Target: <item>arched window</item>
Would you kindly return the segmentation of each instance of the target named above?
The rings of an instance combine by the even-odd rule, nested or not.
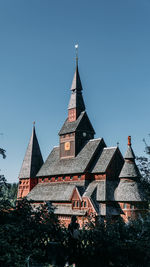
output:
[[[79,201],[77,201],[77,207],[79,207]]]
[[[83,207],[83,200],[81,203],[81,207]]]
[[[84,201],[84,207],[86,207],[86,201]]]
[[[73,207],[75,207],[75,200],[73,203]]]

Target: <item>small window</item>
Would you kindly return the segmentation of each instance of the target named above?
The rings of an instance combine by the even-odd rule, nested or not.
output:
[[[62,179],[65,180],[65,176],[63,176]]]
[[[81,207],[83,207],[83,200],[81,203]]]
[[[80,176],[79,174],[78,179],[81,179],[81,175]]]
[[[134,205],[132,203],[130,207],[133,211],[134,208]]]
[[[79,207],[79,201],[77,201],[77,207]]]
[[[73,203],[73,207],[75,207],[75,200]]]
[[[127,209],[127,204],[125,202],[123,205],[123,209]]]
[[[58,177],[55,177],[55,180],[58,180]]]
[[[73,178],[73,176],[70,176],[70,180],[74,179]]]
[[[86,207],[86,200],[84,203],[84,207]]]

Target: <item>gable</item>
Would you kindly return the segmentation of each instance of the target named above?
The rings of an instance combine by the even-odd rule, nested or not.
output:
[[[71,200],[80,200],[81,202],[82,199],[78,190],[76,186],[73,191],[73,193],[71,197]]]
[[[105,147],[107,148],[103,148],[103,149],[97,160],[97,161],[94,167],[93,168],[92,173],[105,173],[108,169],[112,161],[115,156],[119,159],[120,159],[120,157],[123,162],[123,158],[118,148],[116,147]],[[116,166],[118,164],[117,162],[119,161],[115,161]],[[116,156],[117,155],[119,156]],[[122,165],[121,166],[122,168]]]

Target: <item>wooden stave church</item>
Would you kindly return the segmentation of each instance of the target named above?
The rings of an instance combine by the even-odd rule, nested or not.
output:
[[[82,87],[78,67],[78,61],[76,61],[76,67],[71,88],[71,95],[68,107],[68,116],[59,133],[59,146],[53,148],[45,163],[43,160],[34,125],[31,137],[25,155],[19,175],[18,200],[25,197],[37,206],[49,200],[55,208],[54,212],[58,215],[60,222],[68,226],[72,215],[76,215],[81,226],[86,221],[86,216],[93,213],[97,216],[117,218],[121,216],[126,222],[130,217],[135,218],[140,214],[146,214],[148,205],[145,193],[141,183],[141,176],[135,162],[135,156],[131,144],[131,138],[129,135],[127,149],[124,159],[118,147],[107,147],[103,139],[104,138],[94,139],[95,132],[86,112],[82,92]]]

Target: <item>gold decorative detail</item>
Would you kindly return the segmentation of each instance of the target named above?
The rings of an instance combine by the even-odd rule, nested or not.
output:
[[[66,142],[65,145],[65,149],[66,151],[70,150],[70,142]]]

